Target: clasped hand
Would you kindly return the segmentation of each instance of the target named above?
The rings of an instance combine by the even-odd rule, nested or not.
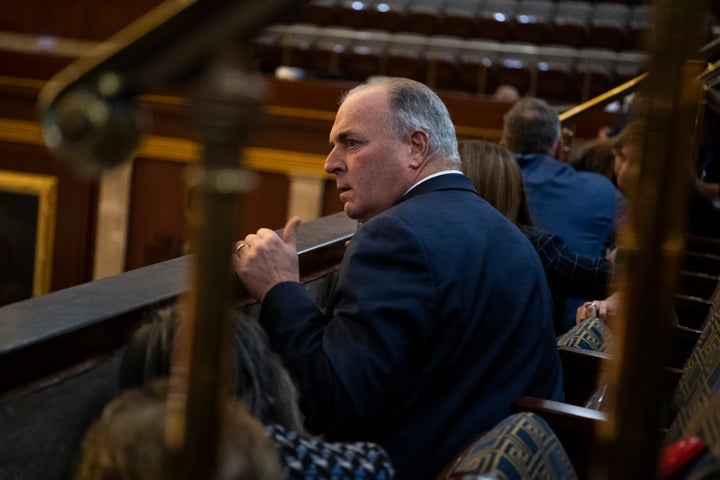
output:
[[[233,268],[247,291],[257,302],[262,302],[268,292],[273,286],[286,281],[294,281],[299,282],[299,267],[296,243],[297,233],[301,220],[297,215],[288,220],[282,233],[282,238],[269,228],[261,228],[254,234],[247,235],[244,240],[236,244],[235,253],[232,257]]]

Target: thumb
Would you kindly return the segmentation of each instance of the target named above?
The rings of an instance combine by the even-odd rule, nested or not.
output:
[[[296,215],[289,219],[286,224],[284,228],[282,237],[284,242],[293,246],[294,247],[296,246],[297,232],[301,223],[301,217]]]

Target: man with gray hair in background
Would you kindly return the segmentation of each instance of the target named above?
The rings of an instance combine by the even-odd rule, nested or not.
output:
[[[572,166],[559,160],[563,146],[560,121],[557,112],[541,99],[525,97],[514,104],[504,117],[504,127],[501,143],[513,153],[521,167],[531,219],[536,226],[563,238],[571,250],[584,255],[604,258],[614,246],[614,236],[617,220],[624,214],[625,200],[609,179],[597,173],[576,171]],[[581,300],[569,301],[564,312],[556,312],[556,333],[562,333],[575,325],[575,312]]]
[[[300,219],[290,218],[281,236],[269,229],[261,229],[238,243],[232,265],[248,292],[262,304],[259,320],[300,387],[302,408],[309,429],[331,440],[373,441],[384,447],[393,461],[398,479],[433,479],[473,437],[489,429],[509,414],[511,404],[525,394],[556,400],[563,399],[561,367],[552,329],[551,299],[540,261],[528,239],[477,194],[470,180],[462,175],[455,131],[447,109],[437,95],[424,85],[409,79],[387,78],[358,86],[344,95],[330,134],[330,150],[324,170],[336,176],[336,184],[347,215],[361,223],[342,260],[335,290],[324,313],[315,305],[299,281],[296,236]]]

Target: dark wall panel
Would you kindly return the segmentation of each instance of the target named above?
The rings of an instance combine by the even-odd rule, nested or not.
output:
[[[161,0],[105,0],[100,3],[90,0],[65,0],[61,1],[45,0],[31,0],[22,2],[12,1],[0,2],[0,30],[5,30],[48,35],[63,36],[72,38],[104,40],[159,4]]]
[[[91,280],[96,210],[97,186],[94,182],[90,182],[79,179],[60,162],[49,154],[45,147],[23,144],[0,142],[0,169],[18,172],[48,175],[57,177],[58,182],[56,219],[51,289],[56,290],[65,288]]]
[[[133,184],[131,192],[126,269],[130,270],[173,258],[187,252],[188,248],[187,190],[185,177],[188,163],[137,158],[133,170]],[[277,229],[282,228],[286,222],[289,185],[287,175],[262,172],[256,172],[256,185],[254,190],[243,196],[236,207],[237,214],[235,220],[240,235],[251,233],[262,227]]]

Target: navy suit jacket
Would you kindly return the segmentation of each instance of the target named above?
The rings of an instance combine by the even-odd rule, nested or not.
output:
[[[622,195],[607,177],[593,172],[578,172],[570,165],[559,161],[549,156],[540,154],[515,155],[521,168],[526,192],[529,212],[533,223],[544,230],[560,236],[571,250],[577,253],[594,257],[605,257],[607,250],[613,246],[617,221],[625,215],[626,205]],[[563,333],[575,325],[576,310],[585,299],[567,298],[563,311],[555,312],[559,327],[558,334]]]
[[[608,248],[613,246],[617,220],[625,214],[626,206],[622,194],[617,190],[610,180],[599,174],[591,172],[578,172],[570,165],[559,161],[549,156],[540,154],[515,155],[521,168],[527,196],[528,209],[533,222],[542,229],[560,236],[572,251],[585,255],[597,257],[605,257]]]
[[[472,437],[487,430],[508,415],[510,405],[520,396],[531,395],[558,400],[563,399],[561,366],[554,338],[551,299],[543,270],[536,252],[523,234],[477,194],[469,179],[459,174],[446,174],[428,180],[412,189],[395,206],[365,222],[354,235],[343,258],[335,290],[324,315],[297,282],[284,282],[272,288],[263,302],[260,319],[269,334],[273,348],[281,354],[299,385],[308,427],[332,440],[368,440],[381,444],[392,458],[399,479],[432,479]]]

